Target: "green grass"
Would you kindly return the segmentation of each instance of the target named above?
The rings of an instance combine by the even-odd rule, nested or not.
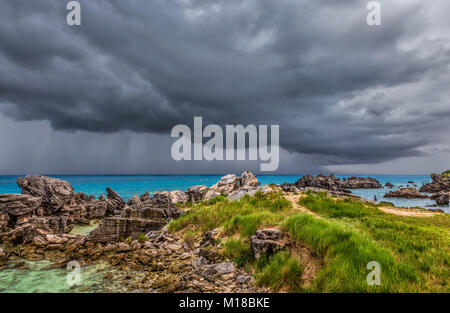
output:
[[[290,292],[297,292],[301,290],[301,277],[304,267],[298,260],[290,256],[288,251],[280,251],[270,258],[261,258],[257,263],[257,269],[255,275],[258,285],[271,287],[273,291],[278,291],[283,288]]]
[[[281,219],[274,213],[280,213],[287,210],[292,207],[291,203],[277,194],[262,195],[260,192],[253,197],[246,196],[239,201],[230,201],[224,197],[220,198],[218,197],[207,203],[202,203],[192,206],[187,213],[180,218],[171,222],[169,226],[169,231],[177,231],[185,228],[188,226],[194,226],[201,231],[207,231],[222,226],[226,226],[228,233],[232,231],[242,231],[243,235],[250,235],[250,231],[267,223],[271,223]]]
[[[254,198],[246,196],[242,200],[233,202],[224,197],[217,197],[206,203],[186,205],[187,213],[169,224],[169,231],[184,231],[188,240],[203,232],[217,228],[222,228],[221,253],[241,267],[254,274],[258,285],[271,287],[273,291],[348,292],[449,292],[450,271],[449,263],[450,219],[448,214],[425,218],[399,216],[382,212],[376,206],[353,199],[334,199],[323,193],[316,194],[308,193],[299,200],[299,204],[320,215],[321,219],[294,211],[292,205],[279,193],[264,195],[258,193]],[[279,226],[295,240],[307,245],[322,259],[323,265],[312,282],[305,291],[300,278],[303,271],[304,261],[292,256],[288,250],[282,251],[269,258],[263,258],[257,261],[253,257],[250,244],[250,236],[255,234],[256,230],[268,226]],[[365,280],[370,271],[366,266],[370,261],[377,261],[381,267],[381,285],[369,286]]]
[[[375,290],[394,292],[406,291],[411,292],[435,291],[449,292],[448,282],[450,278],[449,264],[450,258],[449,252],[450,226],[450,220],[448,215],[437,215],[433,217],[407,217],[384,213],[373,206],[368,205],[356,200],[336,200],[321,194],[315,195],[309,194],[301,199],[300,203],[309,209],[326,218],[328,227],[338,227],[341,231],[329,234],[325,237],[339,238],[344,236],[342,230],[347,229],[356,244],[356,236],[365,241],[364,246],[369,247],[380,255],[377,259],[383,259],[386,266],[393,258],[396,262],[396,266],[401,265],[400,269],[390,266],[387,272],[383,271],[387,284]],[[363,265],[353,262],[357,260],[366,261],[369,256],[377,260],[375,255],[366,255],[348,251],[349,247],[343,247],[337,242],[332,243],[333,249],[342,249],[341,255],[354,265],[353,274],[358,275],[357,269]],[[327,241],[323,238],[319,240],[322,245],[317,246],[317,240],[306,236],[305,240],[325,255],[330,252],[321,246]],[[289,226],[291,234],[304,236],[301,223],[297,223],[295,227]],[[315,227],[310,225],[322,222],[304,219],[314,232]],[[348,290],[339,283],[339,290]],[[361,245],[354,244],[354,248]],[[356,260],[352,255],[357,255]],[[329,268],[327,264],[325,271]],[[383,287],[388,287],[387,291]],[[392,274],[389,270],[393,270]]]
[[[224,256],[234,261],[237,266],[242,267],[246,265],[251,264],[254,260],[253,255],[250,244],[248,240],[236,239],[229,239],[224,242],[222,252]]]
[[[285,228],[295,239],[308,243],[316,253],[324,257],[325,267],[319,273],[312,287],[312,291],[327,292],[380,292],[405,291],[418,280],[413,268],[406,263],[398,262],[389,250],[381,246],[367,236],[350,227],[344,223],[336,221],[319,220],[307,214],[291,216],[286,222]],[[372,261],[376,261],[381,265],[382,273],[382,282],[380,286],[369,286],[366,282],[366,277],[369,272],[366,268],[367,264]]]

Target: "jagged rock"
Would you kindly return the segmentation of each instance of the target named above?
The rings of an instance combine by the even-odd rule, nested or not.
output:
[[[204,198],[204,200],[208,201],[217,196],[222,195],[228,195],[239,188],[239,184],[240,180],[236,175],[230,174],[229,175],[223,176],[220,181],[219,181],[210,188],[207,192]]]
[[[272,190],[269,186],[263,185],[265,186],[253,187],[244,187],[237,190],[232,193],[227,198],[231,201],[238,201],[242,199],[245,195],[250,195],[248,196],[253,197],[257,192],[268,193],[272,191]]]
[[[183,213],[183,212],[176,207],[169,196],[162,194],[155,194],[151,199],[147,201],[142,204],[142,208],[156,209],[160,209],[164,212],[165,216],[164,218],[168,219],[172,219],[180,217]]]
[[[98,219],[106,217],[108,209],[108,202],[105,197],[104,200],[95,200],[87,204],[85,208],[86,210],[85,214],[87,219]]]
[[[413,188],[403,188],[396,190],[388,193],[383,196],[386,198],[397,198],[395,197],[402,198],[414,199],[417,198],[428,198],[430,197],[426,195],[421,193],[417,189]]]
[[[141,203],[142,202],[144,202],[150,199],[150,195],[149,192],[145,192],[144,194],[140,196]]]
[[[258,259],[263,255],[266,254],[270,255],[284,248],[284,244],[281,240],[281,231],[274,229],[265,229],[261,230],[257,230],[256,235],[251,236],[251,245],[253,253],[255,258]]]
[[[240,181],[240,187],[256,187],[260,186],[260,184],[254,174],[250,172],[246,171],[243,173],[242,173]]]
[[[355,177],[353,176],[341,182],[341,187],[345,189],[369,189],[382,188],[382,186],[379,182],[379,181],[373,178],[369,177]]]
[[[3,249],[0,248],[0,266],[4,266],[5,265],[9,262],[9,258],[7,254],[5,253]]]
[[[392,183],[388,182],[384,185],[389,188],[393,188],[394,186]]]
[[[5,194],[0,194],[0,212],[3,212],[15,217],[20,216],[27,214],[32,213],[41,205],[42,201],[42,197],[36,197],[29,195]]]
[[[436,200],[437,205],[448,205],[450,201],[450,192],[445,191],[441,191],[441,192],[436,193],[431,196],[432,199]]]
[[[368,177],[355,177],[353,176],[347,179],[342,180],[332,175],[326,176],[321,174],[315,177],[311,175],[307,175],[300,178],[295,184],[285,183],[279,186],[286,192],[294,192],[299,189],[312,188],[318,188],[325,189],[331,191],[345,193],[351,193],[346,189],[375,188],[382,188],[382,186],[376,179]]]
[[[155,193],[155,196],[160,195],[162,195],[168,197],[173,204],[181,203],[184,204],[187,202],[187,197],[186,193],[180,190],[174,190],[174,191],[167,192],[169,191],[164,191]]]
[[[203,201],[208,190],[208,189],[206,186],[202,185],[197,185],[189,188],[186,193],[188,201],[190,201],[193,203],[197,203]]]
[[[280,187],[284,192],[288,192],[297,193],[300,191],[294,184],[290,183],[282,183],[281,185],[280,183]]]
[[[442,175],[436,174],[431,174],[430,176],[433,182],[425,184],[420,188],[421,193],[422,192],[431,193],[437,193],[441,191],[450,191],[450,179],[448,175],[440,174]]]
[[[135,205],[139,206],[143,203],[142,202],[138,196],[139,195],[134,195],[132,198],[131,197],[127,203],[128,206],[132,206]]]
[[[22,194],[42,198],[42,206],[52,212],[59,210],[62,206],[70,203],[74,196],[74,189],[69,182],[54,178],[43,176],[28,176],[17,179],[17,183],[22,190]]]
[[[219,279],[225,275],[230,274],[234,274],[236,270],[236,269],[233,263],[229,262],[223,262],[221,263],[208,265],[204,265],[200,274],[203,278],[209,281],[214,282],[218,279]]]
[[[126,238],[130,237],[135,238],[141,233],[145,233],[151,230],[156,230],[161,228],[165,223],[164,221],[156,219],[143,219],[119,217],[109,217],[102,220],[98,227],[87,236],[87,240],[91,242],[98,243],[115,242],[120,238],[118,237]]]
[[[213,229],[215,230],[208,231],[203,234],[202,239],[200,242],[200,245],[204,247],[206,246],[213,245],[213,246],[216,245],[216,241],[218,233],[218,229]]]
[[[72,229],[67,226],[67,218],[63,216],[54,216],[52,217],[32,217],[28,219],[24,220],[19,223],[16,223],[11,231],[1,234],[1,236],[12,242],[17,244],[24,243],[28,243],[32,242],[34,237],[41,235],[52,234],[60,234],[67,233]]]
[[[118,211],[122,210],[125,206],[125,201],[114,191],[110,188],[108,187],[106,188],[107,194],[107,199],[109,204],[108,207],[109,211],[113,212],[114,211]]]

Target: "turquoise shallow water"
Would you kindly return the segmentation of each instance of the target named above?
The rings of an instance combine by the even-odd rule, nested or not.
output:
[[[204,185],[211,186],[219,180],[221,175],[178,176],[166,175],[168,176],[145,175],[141,176],[54,176],[70,182],[74,187],[77,192],[83,192],[97,197],[105,193],[106,187],[110,187],[127,200],[135,194],[141,195],[147,191],[152,192],[167,190],[185,190],[191,186],[196,185]],[[353,193],[371,200],[372,200],[376,194],[378,201],[388,201],[402,207],[425,207],[435,204],[435,201],[428,199],[384,199],[383,195],[391,189],[385,188],[382,189],[368,189],[352,190]],[[419,188],[422,184],[432,181],[428,175],[369,175],[379,180],[382,185],[389,181],[397,186],[402,185],[406,187],[409,181],[413,181]],[[261,175],[257,177],[263,184],[267,184],[271,183],[280,184],[284,182],[295,182],[303,175]],[[20,176],[0,176],[0,193],[20,193],[20,189],[16,183],[16,179]],[[441,206],[446,212],[450,212],[449,206]],[[339,175],[341,178],[350,176],[343,175]]]

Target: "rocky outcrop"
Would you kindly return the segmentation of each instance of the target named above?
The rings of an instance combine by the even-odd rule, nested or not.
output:
[[[345,189],[373,189],[382,188],[382,186],[379,182],[379,181],[373,178],[369,177],[356,177],[352,176],[347,179],[344,178],[342,182],[341,183],[341,187]]]
[[[159,230],[171,219],[176,218],[182,215],[182,211],[176,208],[169,197],[163,194],[158,194],[144,202],[137,202],[125,208],[120,216],[110,217],[103,219],[97,228],[89,234],[88,240],[94,242],[99,242],[103,243],[116,241],[120,238],[126,238],[130,237],[135,238],[140,234],[144,234],[150,231]]]
[[[186,193],[187,199],[193,203],[197,203],[203,201],[207,192],[208,192],[208,188],[204,185],[197,185],[189,188]]]
[[[220,181],[215,184],[210,188],[209,189],[206,194],[204,200],[208,201],[217,196],[221,195],[225,195],[227,196],[234,191],[238,189],[239,189],[240,177],[239,179],[236,175],[230,174],[229,175],[223,176]]]
[[[144,234],[149,231],[161,229],[166,223],[159,219],[142,219],[138,218],[116,217],[110,217],[102,220],[98,227],[89,234],[87,240],[96,243],[116,242],[120,238],[126,238],[130,237],[135,238],[142,233]]]
[[[130,206],[137,205],[141,205],[142,203],[141,199],[137,196],[139,195],[134,195],[133,197],[128,200],[127,205]]]
[[[240,187],[243,188],[254,187],[258,187],[260,186],[260,182],[259,182],[254,174],[250,172],[246,171],[247,172],[242,173],[240,180]]]
[[[449,205],[450,199],[450,192],[444,191],[439,191],[441,192],[436,193],[431,196],[432,199],[436,200],[436,204],[439,205]]]
[[[270,255],[284,248],[285,244],[282,241],[281,231],[274,229],[263,229],[257,231],[255,235],[251,236],[251,246],[254,257],[257,259],[264,255]]]
[[[7,194],[0,194],[0,212],[4,212],[12,217],[16,217],[28,214],[34,213],[41,205],[42,201],[42,197],[36,197],[29,195]]]
[[[64,206],[70,203],[74,196],[74,188],[67,182],[56,178],[41,176],[27,176],[22,178],[17,178],[17,183],[22,190],[22,194],[42,198],[42,207],[50,212],[56,212]]]
[[[395,187],[394,186],[392,183],[388,182],[385,184],[385,187],[391,188]]]
[[[157,196],[162,195],[169,198],[170,200],[173,204],[177,204],[179,203],[184,204],[187,202],[188,198],[187,194],[184,192],[180,190],[175,190],[173,191],[165,191],[157,192],[153,195]],[[146,199],[149,200],[150,198]]]
[[[396,190],[388,193],[383,196],[386,198],[405,198],[409,199],[422,198],[429,198],[429,196],[424,194],[420,193],[420,191],[414,188],[403,188]]]
[[[242,173],[241,177],[231,174],[225,176],[218,182],[209,189],[206,194],[204,200],[208,201],[215,197],[222,195],[227,196],[229,200],[234,201],[242,199],[246,195],[253,196],[259,191],[264,193],[273,191],[270,187],[266,186],[261,186],[256,177],[250,172],[246,172]]]
[[[359,189],[378,188],[382,188],[382,185],[376,179],[368,177],[355,177],[353,176],[347,179],[342,180],[332,175],[326,176],[321,174],[315,177],[311,175],[306,175],[300,178],[297,182],[293,184],[289,183],[284,183],[279,186],[286,192],[298,192],[299,190],[303,190],[307,188],[314,188],[325,189],[329,191],[341,193],[351,193],[346,189]]]
[[[430,176],[433,182],[425,184],[420,188],[421,193],[422,192],[431,193],[436,193],[442,191],[450,191],[450,179],[448,175],[440,174],[442,175],[436,174],[431,174]]]
[[[71,228],[67,225],[67,221],[66,217],[62,216],[44,217],[39,217],[33,216],[21,220],[17,220],[16,225],[6,232],[1,234],[3,241],[8,241],[12,242],[16,244],[28,243],[32,242],[32,241],[35,236],[47,234],[62,234],[70,232]]]
[[[116,215],[119,212],[125,207],[125,201],[114,191],[110,188],[106,188],[107,193],[108,207],[109,212],[111,212]]]

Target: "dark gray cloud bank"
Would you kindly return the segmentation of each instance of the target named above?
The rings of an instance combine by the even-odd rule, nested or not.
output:
[[[329,1],[314,0],[170,0],[96,0],[82,1],[82,27],[69,27],[65,22],[67,0],[2,0],[0,6],[0,174],[37,172],[46,173],[219,173],[259,168],[259,162],[175,162],[171,160],[169,131],[176,124],[192,124],[194,116],[202,116],[205,124],[279,124],[281,150],[280,173],[293,173],[325,171],[371,173],[425,173],[449,167],[450,129],[450,2],[446,0],[425,1],[419,0],[382,1],[382,27],[369,27],[366,23],[366,0]]]

